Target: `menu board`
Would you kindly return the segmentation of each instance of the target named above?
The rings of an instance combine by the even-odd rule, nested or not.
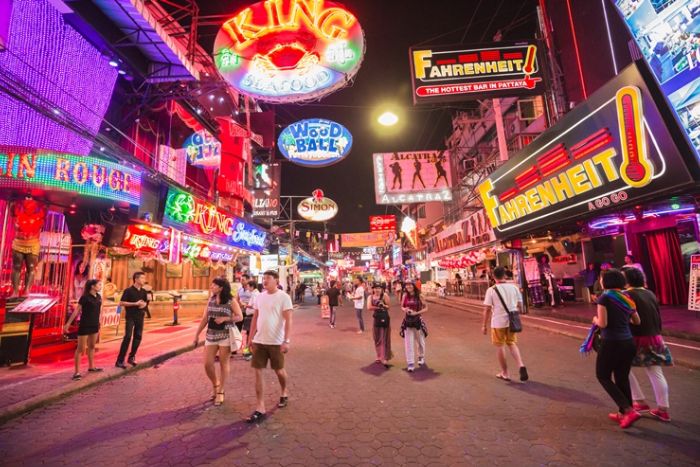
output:
[[[690,263],[689,291],[688,304],[688,309],[694,311],[700,311],[700,255],[692,255]]]

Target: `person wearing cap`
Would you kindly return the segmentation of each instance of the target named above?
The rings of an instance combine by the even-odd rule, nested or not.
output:
[[[373,336],[376,354],[376,363],[380,363],[388,369],[390,366],[388,361],[392,359],[393,355],[391,348],[391,341],[390,318],[389,312],[390,302],[389,296],[385,291],[381,283],[375,282],[372,287],[372,293],[368,305],[368,309],[373,312]]]

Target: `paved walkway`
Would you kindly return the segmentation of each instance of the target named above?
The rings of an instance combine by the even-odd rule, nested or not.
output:
[[[287,359],[291,379],[289,407],[271,411],[269,420],[254,428],[241,421],[254,407],[253,372],[245,361],[235,360],[224,406],[215,409],[207,400],[210,389],[201,365],[202,349],[173,358],[157,368],[147,368],[85,391],[0,426],[0,457],[5,465],[261,465],[519,465],[696,465],[700,456],[700,407],[697,403],[700,381],[697,371],[677,366],[666,371],[671,389],[673,422],[668,425],[646,417],[631,429],[624,432],[606,419],[613,405],[594,377],[594,357],[582,358],[578,353],[578,340],[528,327],[519,339],[532,379],[525,384],[505,383],[494,378],[497,368],[494,350],[480,330],[479,316],[432,304],[429,314],[428,366],[411,375],[403,371],[403,350],[398,335],[398,310],[392,310],[395,366],[387,371],[375,364],[370,332],[358,336],[350,307],[340,309],[337,329],[331,330],[319,316],[318,308],[310,305],[295,312],[293,347]],[[266,372],[268,407],[278,398],[272,372]],[[649,384],[641,378],[647,392]]]

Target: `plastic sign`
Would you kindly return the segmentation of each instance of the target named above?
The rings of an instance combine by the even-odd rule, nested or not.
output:
[[[201,130],[190,135],[184,142],[184,148],[186,152],[188,161],[192,166],[207,167],[219,167],[221,163],[221,151],[222,145],[212,134],[205,130]]]
[[[254,186],[252,191],[253,199],[253,217],[272,218],[277,218],[280,214],[281,166],[276,163],[274,164],[260,164],[255,167],[254,174]]]
[[[214,239],[235,247],[251,251],[260,252],[265,248],[266,232],[260,228],[226,212],[184,191],[170,187],[166,203],[163,224],[204,239]]]
[[[452,201],[452,175],[449,151],[414,151],[416,152],[378,153],[373,154],[376,204],[399,204],[420,203],[434,201]]]
[[[353,140],[351,133],[343,126],[333,121],[321,119],[308,119],[291,124],[282,131],[278,139],[278,145],[282,154],[289,160],[299,165],[310,167],[320,167],[332,165],[344,159],[350,152]]]
[[[136,251],[149,252],[165,252],[169,250],[170,246],[171,229],[166,229],[154,226],[139,224],[134,225],[128,225],[126,231],[123,246]]]
[[[302,200],[297,207],[297,213],[304,219],[319,222],[323,222],[332,219],[338,212],[338,206],[333,200],[326,198],[321,190],[318,189],[313,192],[313,196]]]
[[[522,151],[514,156],[479,185],[478,189],[491,224],[498,238],[511,237],[575,218],[579,219],[589,212],[598,215],[609,209],[619,208],[664,191],[677,190],[693,181],[683,157],[685,153],[694,162],[690,149],[680,151],[669,131],[650,92],[650,86],[656,86],[651,77],[641,75],[634,64],[632,65],[574,109]]]
[[[342,249],[349,248],[384,247],[385,247],[391,236],[391,232],[373,232],[353,233],[341,234],[341,245]]]
[[[376,216],[369,216],[370,232],[383,231],[396,232],[396,215],[378,215]]]
[[[543,72],[538,64],[538,43],[500,42],[496,45],[474,46],[467,48],[456,46],[449,47],[411,48],[410,53],[414,104],[471,100],[489,98],[543,94],[544,90]]]
[[[141,173],[123,165],[88,156],[80,156],[33,149],[21,150],[16,149],[4,150],[0,146],[0,191],[15,190],[25,192],[35,189],[51,191],[59,191],[100,198],[136,205],[140,205],[141,183]]]
[[[318,99],[344,86],[351,81],[359,69],[364,54],[365,42],[362,29],[356,17],[339,3],[322,0],[266,0],[242,9],[222,26],[215,39],[214,48],[215,64],[222,75],[237,91],[261,101],[284,103]]]

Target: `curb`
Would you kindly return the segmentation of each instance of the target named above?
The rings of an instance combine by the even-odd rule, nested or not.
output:
[[[181,354],[195,349],[194,345],[192,344],[180,348],[157,355],[136,366],[123,371],[104,375],[81,385],[60,388],[50,392],[36,396],[27,400],[18,402],[7,407],[0,412],[0,425],[1,425],[12,419],[37,409],[51,404],[64,399],[83,390],[95,387],[104,383],[112,381],[122,377],[160,364]]]
[[[448,303],[450,302],[444,303],[431,298],[427,298],[426,301],[454,309],[464,311],[469,313],[481,315],[483,311],[482,307],[479,305],[467,303],[462,304]],[[560,329],[536,323],[528,323],[528,326],[534,328],[566,336],[574,339],[583,340],[582,336]],[[687,360],[674,356],[674,363],[677,365],[696,370],[700,370],[700,362]],[[550,317],[560,319],[564,319],[553,316],[548,316]],[[580,322],[575,320],[569,320],[567,321]],[[524,318],[527,319],[527,314]]]

